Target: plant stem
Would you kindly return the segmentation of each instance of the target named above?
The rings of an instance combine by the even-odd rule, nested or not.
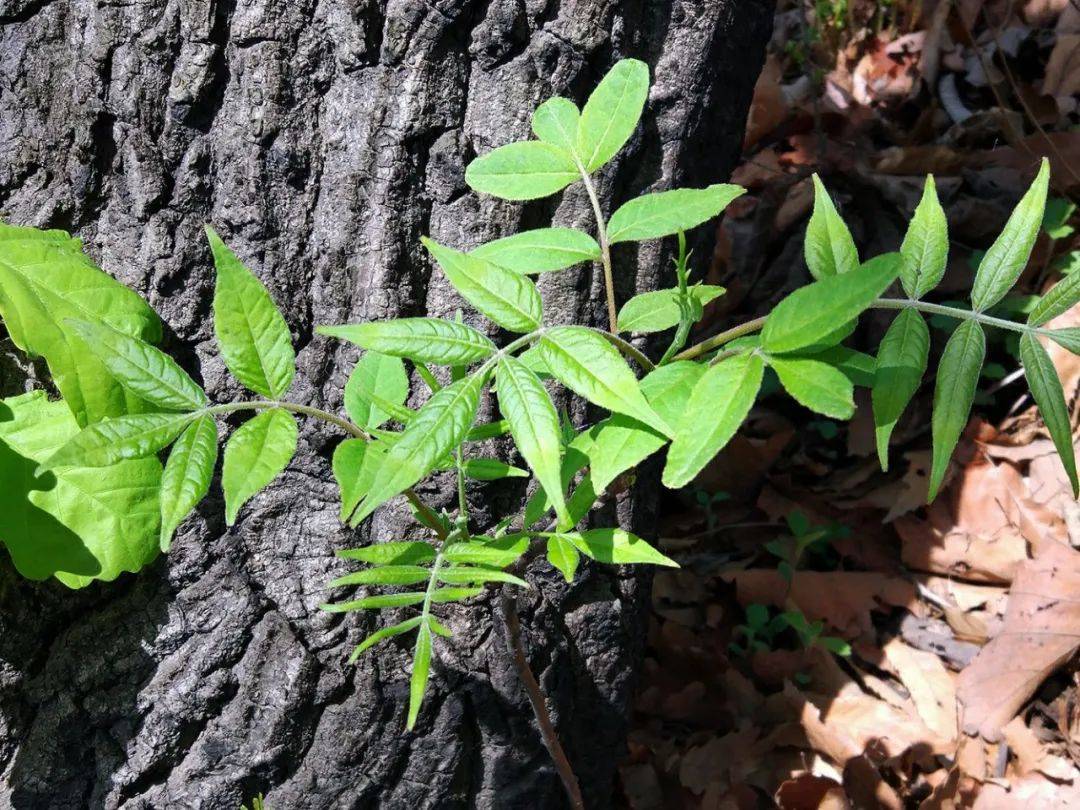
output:
[[[597,227],[597,236],[601,251],[601,261],[603,269],[609,322],[609,330],[612,334],[617,332],[617,307],[615,298],[612,265],[606,224],[595,187],[590,176],[582,164],[578,160],[578,168],[593,209]]]
[[[630,343],[614,333],[599,329],[593,329],[605,338],[617,349],[638,363],[645,372],[650,372],[656,369],[655,364],[646,356]]]
[[[739,337],[758,331],[764,326],[766,315],[735,326],[687,349],[674,356],[673,360],[686,360],[695,358]]]
[[[576,776],[556,733],[543,692],[529,664],[521,635],[520,621],[514,598],[504,590],[502,596],[503,613],[507,631],[507,646],[518,674],[527,694],[540,730],[543,742],[551,757],[569,798],[573,810],[584,810],[585,806]]]

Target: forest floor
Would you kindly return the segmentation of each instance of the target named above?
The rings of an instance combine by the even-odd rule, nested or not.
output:
[[[1080,509],[1024,385],[1015,340],[993,333],[979,396],[943,495],[926,506],[933,384],[926,381],[894,433],[888,473],[878,467],[868,395],[849,424],[818,418],[781,396],[762,397],[745,429],[687,490],[669,500],[661,524],[662,546],[683,568],[656,574],[648,651],[621,776],[621,805],[638,810],[657,808],[1080,807]],[[701,337],[761,313],[806,278],[801,245],[813,198],[810,174],[818,172],[849,223],[864,258],[897,249],[928,172],[934,174],[950,222],[950,263],[938,299],[964,299],[979,260],[1046,155],[1054,176],[1044,229],[1019,291],[1000,305],[1015,315],[1064,274],[1080,271],[1080,110],[1080,0],[817,0],[780,3],[771,51],[755,96],[743,162],[732,179],[751,190],[726,213],[707,282],[728,287],[701,325]],[[1077,424],[1080,419],[1080,358],[1049,345]],[[859,348],[876,346],[892,315],[872,312],[849,343]],[[951,325],[932,321],[936,357]],[[1080,309],[1063,314],[1055,326],[1080,326]]]

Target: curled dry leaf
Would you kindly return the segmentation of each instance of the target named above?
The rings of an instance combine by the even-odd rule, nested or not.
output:
[[[1004,738],[1016,760],[1016,768],[1022,777],[1034,772],[1039,772],[1056,780],[1064,782],[1075,782],[1080,776],[1080,771],[1072,761],[1051,753],[1021,717],[1016,717],[1002,729]]]
[[[1002,729],[1032,695],[1045,678],[1072,655],[1080,644],[1080,554],[1061,544],[1045,543],[1036,558],[1020,565],[1012,584],[1003,629],[960,674],[957,689],[958,698],[963,706],[961,727],[969,734],[978,733],[991,742],[1000,739]]]
[[[944,666],[938,656],[930,652],[915,649],[894,638],[884,646],[884,652],[910,694],[920,717],[926,725],[944,740],[954,740],[957,733],[956,695],[954,677]]]

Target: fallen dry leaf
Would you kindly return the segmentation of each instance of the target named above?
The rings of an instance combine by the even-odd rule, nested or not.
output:
[[[843,790],[842,785],[833,779],[803,772],[782,783],[774,795],[774,801],[781,810],[846,810],[851,807]]]
[[[884,646],[886,656],[897,672],[901,681],[910,693],[919,715],[927,726],[945,740],[953,740],[957,733],[956,695],[954,677],[944,666],[938,656],[932,653],[914,649],[898,639],[893,639]]]
[[[1075,781],[1080,774],[1075,764],[1061,757],[1053,755],[1034,733],[1021,717],[1016,717],[1002,729],[1004,738],[1016,760],[1017,769],[1022,777],[1034,772],[1039,772],[1059,781]]]
[[[1002,727],[1009,722],[1047,676],[1072,655],[1080,643],[1080,554],[1061,544],[1046,543],[1036,558],[1020,565],[1012,586],[1003,629],[960,674],[957,687],[958,698],[963,706],[962,725],[967,734],[978,733],[991,742],[1000,739]]]
[[[1044,777],[1040,774],[1033,774],[1018,780],[1013,780],[1006,786],[992,782],[984,784],[972,806],[972,810],[1066,810],[1080,806],[1080,788],[1075,783],[1071,785],[1061,785]]]

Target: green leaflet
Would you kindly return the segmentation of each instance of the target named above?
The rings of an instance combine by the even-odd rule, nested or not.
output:
[[[528,465],[533,471],[555,509],[561,525],[570,525],[560,476],[561,460],[561,436],[558,415],[543,384],[536,375],[518,360],[512,357],[506,357],[499,360],[496,375],[500,410],[508,423],[516,446]]]
[[[191,414],[134,414],[109,419],[90,425],[71,438],[40,466],[42,471],[69,466],[94,467],[107,467],[124,460],[151,456],[170,444],[195,417]]]
[[[401,406],[405,403],[409,390],[409,380],[404,364],[399,358],[368,350],[357,363],[345,387],[344,396],[345,409],[352,421],[359,426],[366,429],[378,428],[394,415],[378,406],[374,400],[382,400],[394,406]]]
[[[46,231],[0,224],[0,314],[15,345],[30,355],[44,357],[55,384],[81,427],[104,418],[146,409],[143,403],[127,395],[121,386],[65,322],[70,319],[101,323],[130,336],[154,343],[161,338],[161,323],[148,305],[137,295],[96,267],[82,252],[81,242],[62,231]]]
[[[466,365],[490,357],[497,349],[487,337],[467,325],[435,318],[404,318],[389,321],[316,327],[316,333],[349,341],[366,349],[397,357],[405,357],[418,362],[455,366]]]
[[[938,199],[933,176],[929,174],[926,179],[923,194],[910,222],[900,249],[902,260],[900,276],[904,290],[912,299],[918,299],[934,289],[940,281],[946,269],[949,244],[947,222],[945,213]]]
[[[577,532],[560,533],[557,535],[572,544],[582,553],[591,558],[604,563],[615,564],[633,564],[642,563],[673,567],[679,567],[677,563],[664,555],[639,537],[618,528],[603,528]]]
[[[425,598],[425,592],[407,592],[403,593],[382,594],[339,603],[322,603],[319,608],[327,612],[347,612],[359,610],[382,609],[411,606],[422,603]]]
[[[582,110],[577,133],[577,152],[586,170],[591,173],[608,162],[630,138],[641,116],[648,95],[649,75],[647,64],[634,59],[623,59],[616,63],[593,91]]]
[[[1080,299],[1080,272],[1073,272],[1062,279],[1041,298],[1028,316],[1028,324],[1036,327],[1041,326],[1072,308]]]
[[[450,587],[437,589],[431,593],[431,601],[434,603],[443,603],[463,601],[483,593],[483,587]]]
[[[599,406],[637,419],[659,430],[666,435],[672,435],[673,431],[649,405],[642,394],[635,376],[621,356],[603,337],[584,327],[566,326],[550,329],[540,341],[541,356],[556,378],[577,394]]]
[[[432,647],[432,639],[430,626],[426,621],[422,621],[419,626],[413,657],[413,670],[410,680],[410,696],[407,723],[407,729],[411,731],[415,725],[423,700],[429,678]]]
[[[475,442],[506,435],[509,431],[509,425],[505,420],[501,419],[496,421],[480,425],[474,426],[469,432],[465,441]]]
[[[420,410],[391,449],[384,456],[373,476],[367,492],[349,523],[355,527],[374,512],[376,508],[415,484],[434,469],[443,458],[463,441],[475,418],[479,403],[479,396],[484,380],[482,376],[474,375],[457,381],[436,392]]]
[[[663,331],[676,325],[680,322],[682,315],[678,289],[669,289],[639,294],[633,297],[623,306],[618,315],[618,328],[620,332],[630,332],[647,333]],[[699,309],[726,292],[723,287],[711,285],[696,285],[688,289],[688,293],[697,303]]]
[[[497,582],[517,585],[526,588],[530,587],[526,581],[508,572],[487,568],[459,567],[441,568],[437,571],[436,578],[443,583],[451,585],[467,585],[479,583],[490,583]]]
[[[657,368],[641,379],[640,388],[654,410],[670,425],[677,426],[687,411],[689,400],[694,388],[706,370],[706,364],[689,361],[676,361]]]
[[[1042,223],[1049,181],[1049,161],[1043,158],[1040,170],[1032,185],[1015,208],[1001,233],[984,255],[976,274],[971,296],[974,311],[982,312],[997,304],[1014,285],[1026,266]]]
[[[484,244],[471,251],[471,255],[521,274],[532,274],[561,270],[582,262],[600,260],[601,252],[599,246],[591,236],[575,229],[562,227],[553,227],[525,231]]]
[[[168,551],[174,533],[181,523],[208,492],[218,454],[218,433],[216,424],[212,416],[204,415],[199,417],[185,429],[172,448],[162,475],[160,504],[161,516],[160,546],[162,551]]]
[[[4,493],[4,508],[0,510],[0,537],[21,576],[38,581],[54,575],[69,587],[83,587],[94,579],[112,581],[122,572],[136,572],[158,556],[160,462],[155,458],[142,458],[99,468],[67,467],[39,475],[38,465],[79,432],[79,426],[68,407],[61,401],[50,402],[41,390],[0,401],[0,486]]]
[[[560,97],[553,97],[544,102],[534,111],[531,124],[533,133],[542,141],[572,154],[576,152],[580,112],[572,100]]]
[[[289,389],[295,374],[295,356],[288,327],[265,287],[253,273],[246,268],[208,225],[206,231],[217,273],[213,304],[215,333],[222,357],[230,372],[247,388],[267,398],[278,399]]]
[[[846,375],[838,369],[817,359],[801,357],[770,357],[768,361],[785,389],[796,401],[813,411],[837,419],[848,420],[854,415],[853,385]]]
[[[835,345],[816,352],[800,352],[799,356],[807,356],[833,366],[843,373],[855,386],[872,387],[875,379],[877,361],[873,356],[842,346]]]
[[[546,551],[546,558],[555,568],[561,572],[568,583],[573,581],[580,559],[580,553],[576,546],[562,536],[555,535],[547,538]]]
[[[381,447],[382,442],[369,444],[365,439],[350,438],[342,441],[336,446],[332,458],[332,471],[340,489],[342,505],[339,515],[343,522],[347,520],[366,493],[385,448]]]
[[[603,492],[612,481],[625,471],[635,466],[667,444],[667,438],[641,422],[621,414],[613,414],[577,437],[570,446],[586,455],[588,459],[592,484],[596,492]]]
[[[447,562],[504,568],[515,562],[529,547],[529,539],[527,535],[514,534],[497,539],[482,537],[473,538],[469,541],[450,544],[444,548],[443,557]]]
[[[137,338],[132,337],[103,324],[79,320],[69,320],[68,325],[84,342],[88,349],[95,354],[108,371],[129,393],[162,410],[189,411],[204,407],[208,402],[206,394],[173,359],[153,346]]]
[[[1047,332],[1047,336],[1064,348],[1075,354],[1080,354],[1080,327],[1069,327],[1071,328],[1052,329]]]
[[[364,652],[386,639],[409,632],[420,624],[422,617],[417,616],[389,627],[383,628],[373,633],[363,640],[353,651],[349,658],[349,663],[355,663]]]
[[[703,189],[678,189],[644,195],[625,203],[612,214],[607,227],[608,239],[611,244],[629,241],[641,241],[673,235],[681,231],[687,231],[719,215],[732,201],[746,192],[743,188],[730,184],[716,184]]]
[[[519,333],[531,332],[538,328],[542,319],[542,304],[540,295],[532,281],[520,274],[471,255],[443,246],[428,238],[421,238],[422,243],[436,260],[455,289],[482,314],[504,328]]]
[[[515,201],[536,199],[554,194],[581,177],[571,154],[565,150],[540,141],[523,141],[505,145],[475,159],[466,168],[465,178],[468,185],[476,191]]]
[[[829,275],[815,282],[796,290],[781,301],[768,317],[761,334],[761,345],[770,355],[791,352],[814,344],[837,329],[837,325],[854,319],[871,305],[891,284],[900,271],[900,254],[889,253],[871,259],[856,270],[846,271],[841,275]]]
[[[1025,332],[1020,339],[1020,356],[1030,389],[1049,432],[1071,483],[1074,498],[1080,497],[1072,435],[1070,416],[1061,382],[1050,357],[1034,335]]]
[[[709,414],[708,420],[684,419],[670,447],[662,478],[664,485],[673,490],[688,484],[731,439],[747,416],[761,386],[765,364],[757,354],[742,354],[709,367],[695,386],[686,408],[687,414]]]
[[[980,371],[985,358],[986,340],[982,325],[973,320],[965,320],[954,331],[947,344],[939,364],[933,404],[932,427],[933,452],[928,502],[935,498],[943,481],[951,455],[967,422],[975,396]]]
[[[233,526],[240,509],[249,499],[273,481],[285,468],[295,453],[298,434],[296,422],[291,414],[277,407],[260,413],[238,428],[230,437],[225,447],[222,472],[222,486],[225,498],[227,525]]]
[[[818,280],[855,271],[860,265],[857,250],[849,230],[841,218],[819,177],[815,172],[813,179],[815,194],[814,208],[807,229],[804,245],[804,257],[811,275]]]
[[[423,562],[430,562],[435,559],[436,553],[430,544],[417,541],[397,541],[375,544],[360,548],[340,550],[335,553],[339,557],[376,565],[401,564],[413,564]]]
[[[490,481],[520,477],[526,478],[530,476],[526,470],[513,466],[494,458],[473,458],[464,460],[462,467],[463,471],[467,478],[482,481]]]
[[[921,314],[913,309],[903,309],[896,317],[887,331],[879,347],[876,372],[872,390],[872,397],[877,451],[883,472],[888,470],[888,444],[895,425],[920,385],[928,363],[930,339],[929,330]]]
[[[328,588],[358,585],[380,585],[393,586],[410,585],[428,581],[430,577],[430,569],[421,566],[411,565],[397,565],[393,564],[375,567],[351,573],[337,578],[328,583]]]

